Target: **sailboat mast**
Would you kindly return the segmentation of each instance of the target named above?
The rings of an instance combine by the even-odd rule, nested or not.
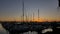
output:
[[[26,16],[26,23],[27,21],[27,14]]]
[[[58,7],[60,7],[60,0],[58,0]]]
[[[33,22],[34,20],[34,11],[33,13]]]
[[[38,22],[39,20],[39,8],[38,10]]]
[[[23,18],[23,22],[24,20],[24,0],[22,0],[22,6],[23,16],[22,15]]]

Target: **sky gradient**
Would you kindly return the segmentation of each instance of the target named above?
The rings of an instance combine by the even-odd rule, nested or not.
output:
[[[38,8],[39,10],[39,21],[60,21],[60,13],[57,8],[58,6],[58,0],[24,0],[24,16],[25,14],[24,18],[25,18],[24,20],[26,20],[26,14],[27,15],[27,19],[28,21],[32,21],[33,17],[33,12],[34,14],[34,21],[38,21]],[[22,0],[0,0],[0,20],[3,21],[21,21],[22,19],[22,13],[23,15],[22,10]]]

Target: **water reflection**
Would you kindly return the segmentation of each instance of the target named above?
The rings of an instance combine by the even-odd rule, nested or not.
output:
[[[53,29],[51,28],[46,29],[42,30],[42,33],[51,32],[53,32]]]
[[[29,31],[29,32],[22,33],[25,34],[37,34],[37,32],[33,31],[34,32]]]

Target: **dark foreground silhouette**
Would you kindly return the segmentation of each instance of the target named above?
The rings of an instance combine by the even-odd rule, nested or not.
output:
[[[18,34],[30,31],[33,32],[31,31],[36,31],[37,33],[38,34],[60,34],[60,22],[1,22],[1,23],[4,29],[5,27],[6,31],[9,31],[9,34]],[[49,28],[53,29],[53,31],[51,32],[42,33],[42,30],[46,29]]]

